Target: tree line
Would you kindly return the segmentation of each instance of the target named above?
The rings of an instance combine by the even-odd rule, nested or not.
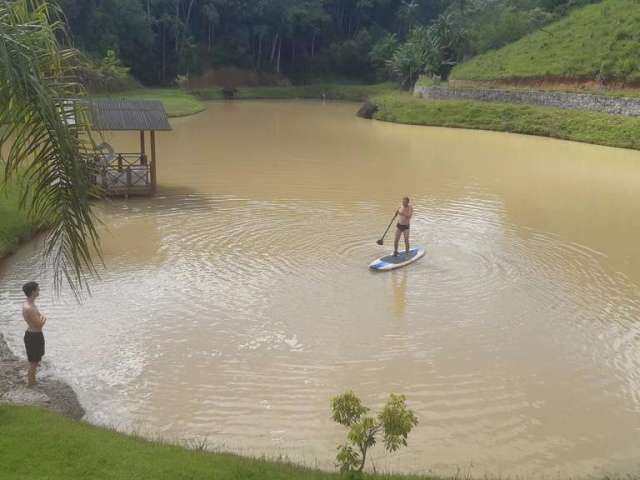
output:
[[[591,0],[59,0],[75,44],[98,59],[105,57],[109,51],[115,52],[136,78],[147,84],[165,85],[174,82],[178,75],[197,75],[212,67],[228,65],[259,71],[282,73],[293,80],[302,82],[320,79],[354,79],[366,81],[384,80],[396,75],[404,84],[413,81],[418,70],[446,77],[451,67],[464,58],[513,41],[564,14],[571,7],[586,3]]]

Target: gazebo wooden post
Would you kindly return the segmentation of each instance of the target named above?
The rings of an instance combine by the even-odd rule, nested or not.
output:
[[[156,154],[155,135],[155,131],[151,129],[150,133],[151,145],[151,159],[150,170],[151,190],[152,194],[155,194],[157,185],[156,180],[157,179],[156,174]]]
[[[146,160],[145,155],[146,155],[145,146],[145,134],[144,130],[140,130],[140,146],[141,158],[141,162],[143,165],[146,164]]]

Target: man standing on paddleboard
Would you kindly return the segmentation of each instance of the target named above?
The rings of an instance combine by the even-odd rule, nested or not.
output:
[[[410,204],[410,200],[407,196],[402,199],[402,204],[397,212],[399,219],[396,231],[394,245],[394,256],[398,256],[398,249],[400,237],[404,234],[404,240],[407,255],[410,250],[409,235],[410,225],[410,221],[413,214],[413,208]]]

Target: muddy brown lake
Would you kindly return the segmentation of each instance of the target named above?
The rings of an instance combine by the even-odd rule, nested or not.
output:
[[[344,430],[330,419],[329,398],[350,388],[375,409],[392,393],[404,393],[421,422],[409,437],[409,446],[393,456],[376,447],[371,457],[377,471],[514,476],[533,478],[640,473],[640,152],[510,134],[399,125],[357,119],[354,104],[288,101],[213,102],[204,113],[172,121],[174,131],[158,134],[158,195],[152,198],[116,199],[97,205],[105,265],[91,283],[92,295],[79,304],[67,290],[54,299],[49,286],[50,273],[41,264],[39,240],[26,245],[0,269],[0,327],[15,351],[22,355],[21,283],[36,278],[42,285],[41,309],[47,314],[47,366],[75,387],[91,422],[172,440],[206,439],[210,448],[288,459],[330,469]],[[416,205],[411,230],[412,243],[426,247],[426,257],[404,269],[376,274],[367,269],[368,263],[391,249],[389,236],[383,248],[375,244],[405,193]],[[106,135],[117,151],[135,151],[137,135]]]

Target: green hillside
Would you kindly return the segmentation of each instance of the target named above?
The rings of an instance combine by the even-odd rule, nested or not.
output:
[[[599,80],[605,82],[620,82],[628,84],[640,84],[640,3],[636,0],[604,0],[603,2],[587,6],[574,11],[565,18],[554,23],[505,47],[476,57],[456,67],[452,72],[451,80],[496,81],[545,80]]]

